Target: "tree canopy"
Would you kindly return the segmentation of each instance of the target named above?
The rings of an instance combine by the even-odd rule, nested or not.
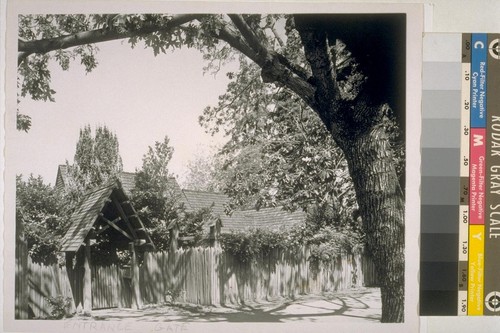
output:
[[[66,223],[63,207],[61,207],[61,198],[50,185],[45,184],[41,176],[30,175],[27,180],[23,180],[22,174],[16,177],[16,223],[18,226],[22,225],[30,256],[34,262],[49,264],[57,262],[57,252],[59,245],[59,240],[65,231]]]
[[[269,159],[286,171],[277,179],[264,179],[267,189],[262,193],[249,192],[257,199],[271,202],[281,196],[279,182],[305,181],[293,192],[303,199],[316,191],[320,199],[335,193],[336,189],[315,189],[312,180],[324,180],[327,187],[337,187],[335,181],[342,178],[338,171],[348,170],[359,207],[369,251],[377,264],[380,276],[384,276],[382,290],[382,322],[401,322],[404,317],[404,197],[395,161],[404,161],[404,154],[394,154],[394,133],[404,133],[405,67],[405,14],[377,15],[357,15],[333,14],[329,15],[191,14],[136,14],[112,15],[25,15],[20,17],[18,51],[19,95],[45,100],[53,100],[47,61],[56,61],[66,70],[73,59],[79,60],[89,72],[96,66],[96,43],[125,38],[133,48],[141,43],[158,55],[184,46],[199,49],[207,62],[207,69],[216,71],[221,63],[234,58],[242,59],[240,71],[234,77],[238,83],[228,87],[228,93],[221,97],[221,103],[204,114],[215,122],[215,131],[226,121],[225,110],[234,126],[235,148],[225,147],[239,165],[260,156],[256,163],[268,163]],[[307,145],[286,142],[265,142],[266,133],[284,136],[286,141],[300,138],[301,127],[306,123],[317,124],[318,129],[305,135],[330,147],[326,150],[313,152]],[[273,128],[266,122],[271,119],[283,117],[287,113],[294,114]],[[18,128],[29,126],[29,118],[19,114]],[[240,179],[236,170],[234,177],[236,184],[260,179]],[[344,156],[347,165],[335,165],[339,155]],[[296,161],[294,170],[288,169],[288,156]],[[322,161],[326,169],[310,167]],[[285,158],[272,155],[272,151],[280,151]],[[293,129],[296,133],[288,133],[286,128]],[[256,170],[250,169],[246,174],[253,174]],[[398,127],[391,119],[391,111]]]
[[[149,233],[158,250],[169,250],[170,238],[169,230],[170,224],[176,223],[179,228],[179,236],[194,236],[193,240],[182,245],[197,245],[202,241],[203,231],[203,225],[210,214],[210,207],[196,211],[187,211],[181,198],[182,194],[173,175],[169,172],[168,165],[175,150],[170,145],[169,137],[165,136],[162,142],[156,141],[154,146],[149,146],[146,154],[144,154],[142,168],[136,171],[135,186],[132,191],[132,201],[140,217],[145,223]]]
[[[89,124],[80,130],[79,138],[76,146],[73,165],[66,161],[67,171],[67,183],[64,190],[66,198],[73,204],[77,204],[85,192],[97,186],[101,185],[109,179],[116,177],[123,169],[122,161],[119,150],[119,143],[116,135],[105,126],[98,126],[95,131],[95,135],[92,135],[92,130]]]

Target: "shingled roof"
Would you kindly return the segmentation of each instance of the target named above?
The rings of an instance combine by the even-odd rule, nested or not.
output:
[[[120,172],[118,175],[118,180],[119,178],[123,190],[128,197],[130,197],[133,189],[134,189],[135,185],[135,175],[137,174],[130,172]]]
[[[187,202],[186,206],[193,211],[198,209],[212,207],[212,213],[220,218],[222,225],[221,232],[226,233],[234,231],[243,231],[251,228],[270,229],[289,228],[304,223],[306,218],[306,213],[301,210],[293,212],[286,211],[279,207],[263,208],[259,210],[236,210],[230,215],[225,214],[225,205],[230,201],[227,195],[220,193],[207,192],[188,190],[183,190]]]
[[[112,181],[85,194],[83,199],[70,218],[70,226],[63,238],[61,245],[61,252],[73,252],[79,249],[92,229],[101,232],[110,228],[130,238],[130,241],[138,241],[143,240],[142,244],[149,244],[154,246],[141,221],[127,197],[120,181]]]
[[[58,168],[55,185],[55,187],[58,191],[62,191],[67,184],[68,170],[67,165],[59,165]]]
[[[223,232],[240,231],[246,230],[252,228],[276,230],[283,228],[291,228],[304,223],[306,219],[306,214],[303,210],[298,210],[294,212],[285,211],[280,207],[271,207],[269,208],[262,208],[259,210],[250,210],[234,211],[233,214],[229,217],[222,218]]]
[[[207,208],[212,207],[212,213],[219,215],[225,215],[224,210],[225,204],[229,202],[229,198],[226,194],[211,192],[206,192],[190,190],[186,190],[182,190],[182,191],[186,200],[186,208],[193,211],[198,210],[203,208]]]

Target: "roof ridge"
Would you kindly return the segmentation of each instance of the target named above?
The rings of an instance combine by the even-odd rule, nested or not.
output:
[[[117,186],[121,188],[123,186],[122,185],[119,179],[112,179],[110,178],[100,185],[94,187],[88,190],[82,194],[83,198],[82,197],[82,202],[85,198],[84,197],[88,196],[97,192],[105,189],[106,188],[113,187]]]

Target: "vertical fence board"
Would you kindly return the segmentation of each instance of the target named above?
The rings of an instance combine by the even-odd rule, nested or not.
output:
[[[174,252],[145,253],[144,261],[140,268],[140,285],[142,294],[146,303],[159,303],[165,301],[169,290],[179,292],[179,301],[203,305],[233,304],[270,299],[278,297],[295,297],[301,294],[314,294],[328,291],[347,290],[353,287],[375,286],[377,282],[375,265],[366,256],[358,255],[341,256],[327,265],[321,264],[317,272],[311,270],[309,258],[310,250],[304,247],[295,251],[273,250],[258,257],[255,262],[243,263],[220,248],[201,248],[179,249]],[[81,299],[81,269],[75,267],[69,275],[66,268],[57,265],[47,266],[36,264],[29,259],[26,264],[29,275],[28,286],[29,304],[35,316],[42,318],[50,315],[51,308],[46,298],[61,295],[65,297]],[[120,307],[131,307],[132,291],[128,282],[117,265],[92,267],[92,296],[93,308]],[[22,297],[22,285],[16,283],[16,297]],[[70,306],[73,312],[78,304],[72,302]]]

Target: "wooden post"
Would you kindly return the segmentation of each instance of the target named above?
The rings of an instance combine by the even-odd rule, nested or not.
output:
[[[83,309],[85,315],[90,315],[92,308],[92,298],[91,265],[91,251],[90,238],[87,238],[85,242],[84,251],[85,255],[84,256],[84,270],[83,293]]]
[[[142,309],[143,305],[142,303],[142,299],[139,282],[140,282],[140,278],[139,265],[137,260],[137,256],[135,247],[134,242],[129,243],[129,248],[132,256],[131,261],[131,268],[132,272],[131,281],[131,285],[134,299],[132,303],[132,309]]]
[[[178,249],[178,244],[179,230],[177,224],[176,224],[169,230],[170,236],[170,250],[172,254]]]
[[[218,224],[217,221],[214,225],[210,226],[210,233],[209,237],[210,241],[210,246],[215,248],[220,246],[219,242],[220,228],[218,228]]]
[[[74,277],[73,260],[75,256],[75,252],[65,252],[65,264],[69,282],[71,290],[71,294],[73,301],[74,303],[76,298],[75,295],[75,288]]]
[[[219,248],[220,246],[220,242],[221,226],[221,222],[219,218],[218,218],[215,224],[215,232],[214,236],[215,238],[214,243],[214,247]]]
[[[30,277],[28,266],[28,253],[27,244],[24,235],[22,223],[16,223],[15,267],[15,319],[28,319],[29,315],[29,298],[28,281]]]

